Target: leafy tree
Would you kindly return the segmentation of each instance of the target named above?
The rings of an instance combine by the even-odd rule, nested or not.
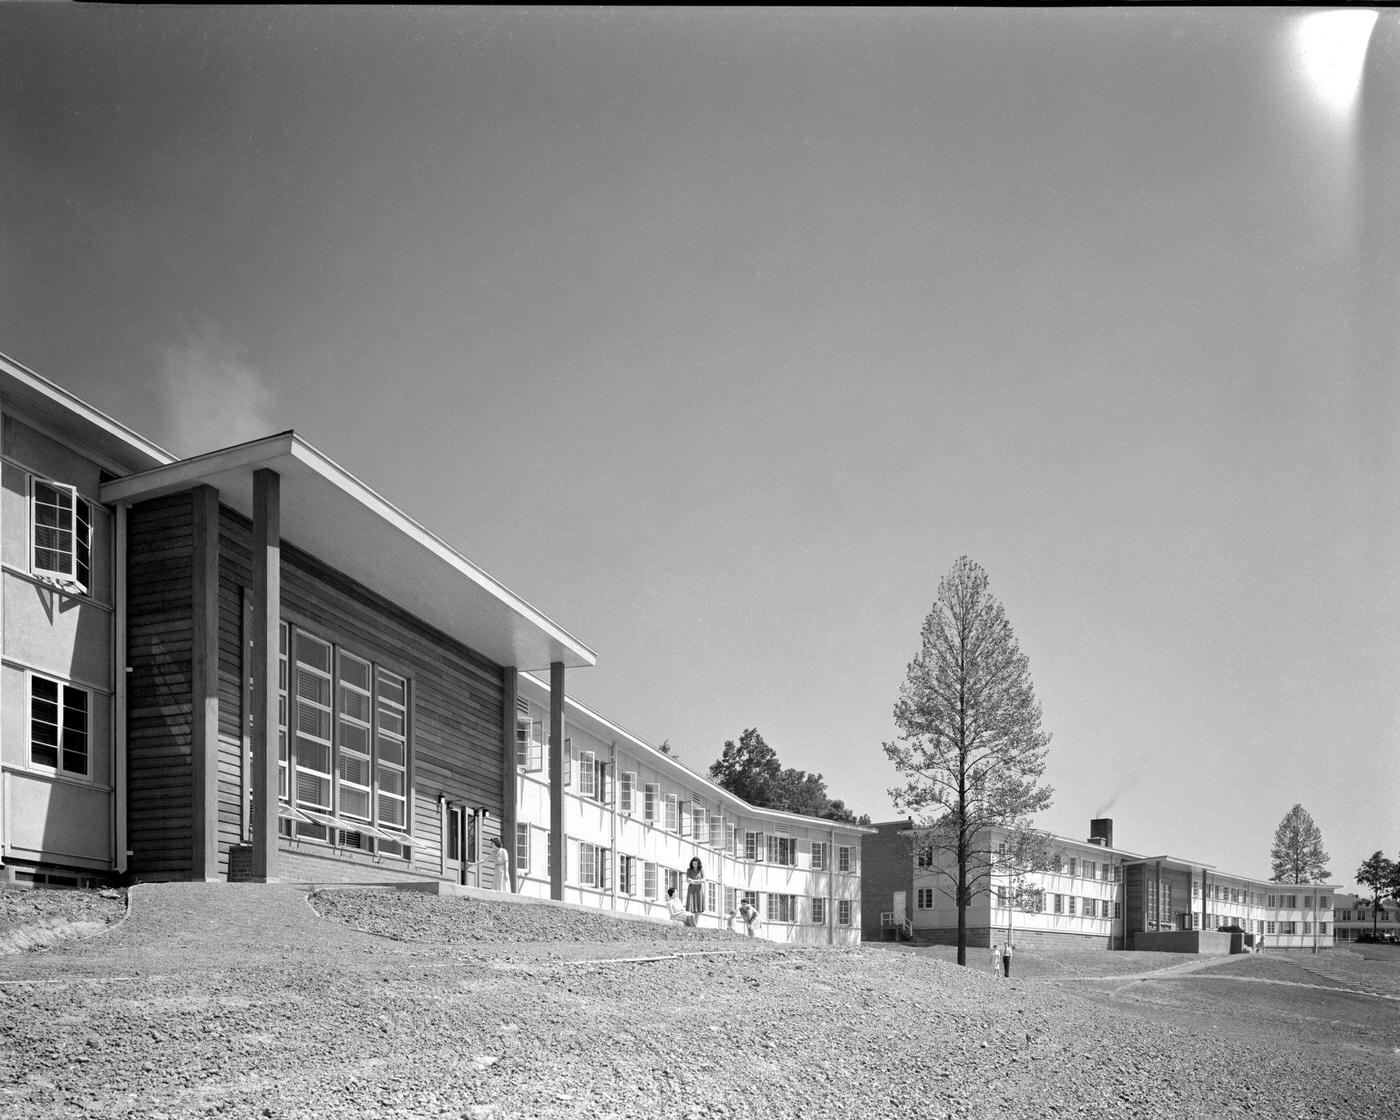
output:
[[[1273,882],[1300,884],[1325,882],[1331,873],[1324,867],[1330,858],[1323,846],[1321,832],[1308,812],[1298,803],[1282,819],[1276,831],[1271,853]]]
[[[710,766],[709,774],[720,785],[752,805],[842,822],[869,824],[868,816],[858,818],[843,803],[828,796],[823,776],[791,768],[783,768],[774,749],[765,742],[756,727],[743,732],[738,742],[726,741],[720,758]]]
[[[920,651],[909,665],[893,715],[901,738],[883,748],[907,783],[889,792],[897,808],[916,817],[915,844],[935,855],[930,864],[950,879],[958,912],[957,961],[966,965],[967,938],[966,911],[976,893],[989,889],[993,875],[1010,867],[1006,854],[991,849],[984,834],[991,825],[1022,829],[1031,815],[1050,806],[1053,790],[1040,786],[1050,735],[1041,730],[1041,708],[1035,696],[1027,659],[1018,646],[1001,604],[988,592],[988,576],[980,566],[963,556],[940,582],[936,602],[922,626]]]
[[[1400,897],[1400,864],[1385,857],[1378,849],[1372,856],[1362,863],[1355,873],[1357,883],[1371,890],[1372,896],[1369,904],[1372,910],[1373,926],[1373,935],[1378,931],[1378,909],[1383,898],[1393,893]]]

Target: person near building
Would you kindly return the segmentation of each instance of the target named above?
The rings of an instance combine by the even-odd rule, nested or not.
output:
[[[1009,979],[1011,972],[1013,949],[1012,943],[1008,942],[1003,946],[1002,953],[1002,957],[1005,977]]]
[[[998,978],[1001,976],[1002,964],[1002,957],[1000,943],[994,943],[991,948],[991,954],[992,972],[994,976]]]
[[[737,912],[744,923],[748,937],[754,937],[753,926],[758,917],[758,912],[747,897],[741,899]]]
[[[669,913],[672,920],[680,922],[686,926],[693,927],[698,923],[696,915],[687,911],[682,905],[676,896],[676,887],[669,887],[667,891],[667,904]]]
[[[687,885],[687,895],[685,909],[698,917],[705,910],[705,876],[702,862],[697,855],[691,858],[686,874]]]
[[[496,883],[497,889],[509,893],[513,891],[510,873],[510,857],[509,852],[498,837],[492,837],[496,870]]]

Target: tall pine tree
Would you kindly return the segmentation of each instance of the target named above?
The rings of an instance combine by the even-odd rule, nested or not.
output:
[[[1325,866],[1330,858],[1323,846],[1321,832],[1308,812],[1298,803],[1285,814],[1276,830],[1271,854],[1273,882],[1299,884],[1324,882],[1331,875]]]

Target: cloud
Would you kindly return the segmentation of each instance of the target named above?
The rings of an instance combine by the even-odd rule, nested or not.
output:
[[[162,356],[160,382],[164,420],[161,440],[175,453],[188,457],[280,431],[274,420],[274,396],[259,370],[241,360],[237,348],[221,340],[213,327],[207,327],[166,348]]]

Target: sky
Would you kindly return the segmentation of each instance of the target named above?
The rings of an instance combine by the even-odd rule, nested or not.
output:
[[[1274,828],[1300,802],[1320,826],[1338,885],[1376,848],[1400,855],[1400,202],[1400,12],[1182,8],[845,10],[168,8],[0,4],[0,349],[178,454],[190,454],[291,428],[598,652],[598,665],[568,674],[571,695],[700,771],[753,726],[787,765],[823,774],[831,795],[876,820],[893,819],[892,709],[940,580],[964,554],[982,565],[1028,660],[1050,742],[1042,828],[1084,839],[1092,816],[1112,816],[1117,846],[1267,879]]]

